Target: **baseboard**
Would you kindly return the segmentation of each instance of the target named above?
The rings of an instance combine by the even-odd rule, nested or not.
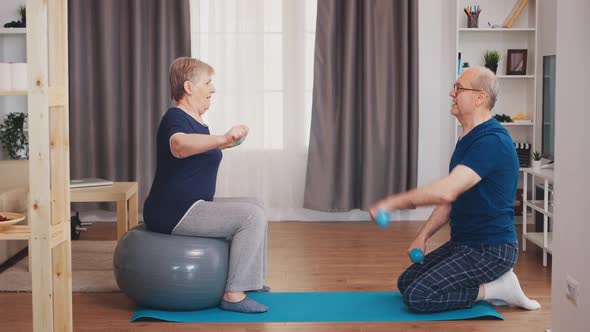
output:
[[[336,222],[349,221],[369,221],[370,219],[368,212],[359,210],[357,209],[346,212],[327,212],[312,210],[301,208],[284,208],[280,209],[276,208],[267,208],[266,210],[267,216],[270,221],[303,221],[307,222],[312,221],[316,221],[327,222],[332,221]],[[392,221],[425,221],[430,215],[432,211],[432,208],[418,208],[420,209],[401,211],[394,211],[392,214]]]

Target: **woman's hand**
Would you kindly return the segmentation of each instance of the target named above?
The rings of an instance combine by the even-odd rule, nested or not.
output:
[[[245,139],[249,132],[249,128],[245,125],[240,125],[244,131],[245,132],[243,136],[241,137],[240,141],[243,141]]]
[[[224,136],[228,139],[228,143],[234,143],[241,140],[241,139],[245,138],[249,131],[248,127],[244,125],[236,125],[231,128]]]
[[[236,125],[231,128],[224,136],[227,142],[227,143],[221,146],[220,149],[224,149],[231,148],[235,147],[241,144],[247,135],[249,131],[248,127],[244,125]]]

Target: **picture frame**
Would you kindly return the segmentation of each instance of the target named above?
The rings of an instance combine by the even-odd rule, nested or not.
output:
[[[507,58],[506,75],[526,75],[527,65],[528,49],[508,49]]]

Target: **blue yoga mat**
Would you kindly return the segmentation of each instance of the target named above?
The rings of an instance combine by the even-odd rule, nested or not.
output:
[[[260,314],[246,314],[224,311],[217,308],[195,311],[176,312],[148,309],[139,307],[132,317],[131,322],[144,318],[149,318],[173,322],[196,322],[203,323],[220,322],[224,323],[237,322],[386,322],[460,320],[476,318],[491,317],[503,320],[502,316],[490,305],[485,302],[479,302],[473,308],[430,314],[418,314],[410,312],[403,303],[399,292],[313,292],[309,293],[252,293],[248,295],[255,300],[266,305],[270,308],[268,312]]]

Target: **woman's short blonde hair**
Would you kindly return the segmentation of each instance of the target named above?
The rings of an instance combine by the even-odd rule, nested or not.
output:
[[[181,57],[174,60],[170,66],[169,77],[171,93],[172,99],[178,102],[185,95],[184,84],[185,81],[190,81],[205,73],[209,75],[214,75],[214,70],[210,65],[197,59],[189,57]]]

